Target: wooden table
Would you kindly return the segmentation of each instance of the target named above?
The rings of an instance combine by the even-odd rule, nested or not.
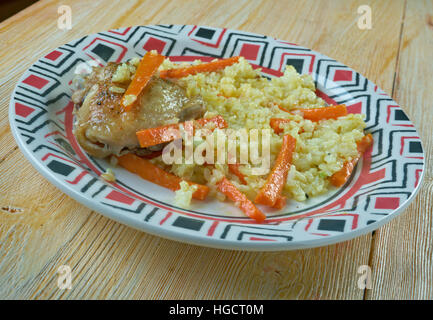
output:
[[[433,5],[432,1],[402,0],[374,1],[370,0],[288,1],[243,0],[231,1],[121,1],[66,1],[42,0],[0,24],[0,244],[0,298],[63,299],[73,298],[216,299],[433,299],[432,238],[432,148],[433,92],[431,82],[433,71]],[[420,133],[426,153],[427,169],[421,190],[406,212],[375,232],[340,244],[314,249],[285,252],[265,253],[218,250],[179,243],[148,235],[110,220],[80,204],[62,193],[35,171],[16,146],[8,124],[8,106],[11,93],[19,77],[36,60],[62,44],[91,33],[127,25],[164,24],[197,24],[231,28],[260,33],[300,44],[339,60],[368,77],[401,104]],[[58,7],[68,3],[72,9],[72,30],[57,30]],[[372,30],[360,30],[357,25],[359,6],[365,4],[372,8]],[[57,285],[58,269],[62,264],[72,267],[72,289],[60,290]],[[372,289],[359,289],[357,285],[360,275],[357,269],[362,265],[370,265],[372,272]]]

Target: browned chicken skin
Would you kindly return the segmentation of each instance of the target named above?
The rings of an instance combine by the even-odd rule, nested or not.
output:
[[[172,82],[157,77],[153,77],[140,96],[133,109],[125,113],[119,104],[124,93],[118,92],[117,88],[127,89],[128,83],[112,83],[112,77],[118,65],[110,62],[107,66],[94,68],[92,73],[85,78],[84,87],[74,92],[72,98],[77,107],[75,112],[76,118],[74,133],[79,143],[90,155],[102,158],[112,155],[118,155],[132,151],[142,154],[147,150],[140,149],[136,134],[139,130],[198,118],[203,116],[205,110],[203,100],[198,96],[191,99],[187,97],[183,88]]]

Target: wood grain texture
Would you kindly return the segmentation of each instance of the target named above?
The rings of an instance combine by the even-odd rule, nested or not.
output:
[[[433,3],[429,1],[407,1],[407,5],[402,36],[401,49],[396,77],[394,99],[399,102],[415,125],[422,139],[426,160],[426,169],[423,183],[417,197],[411,204],[404,214],[387,224],[375,234],[374,247],[372,254],[373,290],[367,292],[367,298],[372,299],[433,299],[433,234],[432,230],[433,216],[433,205],[432,201],[433,185],[432,165],[433,161],[433,140],[432,129],[433,111],[432,107],[433,95],[431,88],[431,74],[433,74],[432,56],[433,50]]]
[[[231,28],[260,33],[297,43],[328,55],[359,71],[406,106],[418,99],[426,104],[429,97],[427,81],[419,86],[418,78],[409,67],[411,54],[428,39],[411,40],[410,34],[417,34],[416,21],[406,32],[407,23],[403,24],[405,5],[404,0],[369,1],[373,14],[373,30],[359,30],[356,23],[358,18],[357,8],[366,1],[248,1],[121,1],[54,1],[43,0],[0,24],[0,60],[9,62],[0,64],[0,178],[0,231],[0,298],[65,299],[89,298],[136,299],[233,299],[354,299],[407,296],[416,292],[417,297],[426,297],[432,293],[425,289],[431,282],[431,246],[429,240],[428,218],[418,213],[431,207],[428,196],[429,186],[423,189],[420,196],[401,218],[384,227],[372,238],[371,234],[350,241],[327,247],[289,252],[265,253],[220,250],[188,245],[145,234],[110,220],[81,205],[59,191],[35,171],[17,148],[9,129],[7,119],[9,98],[20,75],[37,59],[62,44],[90,33],[132,25],[168,23],[173,24],[197,24]],[[358,267],[370,262],[374,271],[374,287],[366,293],[357,287]],[[73,28],[68,31],[57,30],[57,6],[68,3],[72,8]],[[406,108],[423,137],[424,143],[431,143],[431,130],[427,121],[414,106]],[[72,269],[72,290],[60,290],[57,286],[57,270],[60,265],[69,265]],[[410,269],[398,265],[410,251],[417,273],[413,275]],[[406,291],[389,291],[392,281],[403,279],[407,287]],[[431,47],[425,47],[422,62],[431,59]],[[421,88],[425,91],[425,96],[414,98],[410,93]],[[402,229],[406,234],[405,251],[399,245]],[[397,277],[388,275],[385,270],[400,270]],[[410,236],[413,230],[423,230],[422,235]],[[418,8],[408,6],[406,17],[411,17],[410,12]],[[394,80],[397,65],[400,76]],[[415,291],[409,286],[417,281]],[[406,40],[401,42],[401,29]],[[400,75],[410,73],[404,80]],[[391,246],[390,252],[384,244]],[[402,52],[398,63],[400,47]]]

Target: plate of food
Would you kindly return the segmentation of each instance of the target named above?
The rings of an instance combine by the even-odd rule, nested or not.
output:
[[[21,151],[41,174],[61,190],[84,205],[116,221],[151,234],[179,241],[210,247],[246,250],[286,250],[321,246],[348,240],[376,229],[403,211],[415,196],[423,176],[424,156],[420,137],[404,111],[376,85],[352,69],[327,56],[292,43],[249,32],[195,25],[152,25],[123,28],[90,35],[61,46],[42,57],[27,70],[18,82],[10,100],[9,116],[11,129]]]

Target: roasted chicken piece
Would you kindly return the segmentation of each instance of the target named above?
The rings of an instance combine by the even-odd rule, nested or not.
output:
[[[141,150],[135,133],[142,129],[149,128],[195,119],[202,117],[205,111],[203,100],[198,96],[191,99],[186,96],[184,89],[175,83],[157,77],[153,77],[140,96],[133,109],[126,112],[122,110],[120,103],[124,92],[128,86],[129,82],[113,82],[113,75],[119,65],[115,63],[110,63],[104,67],[94,67],[92,72],[83,79],[78,78],[73,80],[77,90],[72,94],[72,99],[76,106],[75,110],[76,120],[74,128],[74,133],[79,143],[90,155],[101,158],[111,155],[119,155],[129,152],[134,152],[138,154],[144,154],[150,150]]]

